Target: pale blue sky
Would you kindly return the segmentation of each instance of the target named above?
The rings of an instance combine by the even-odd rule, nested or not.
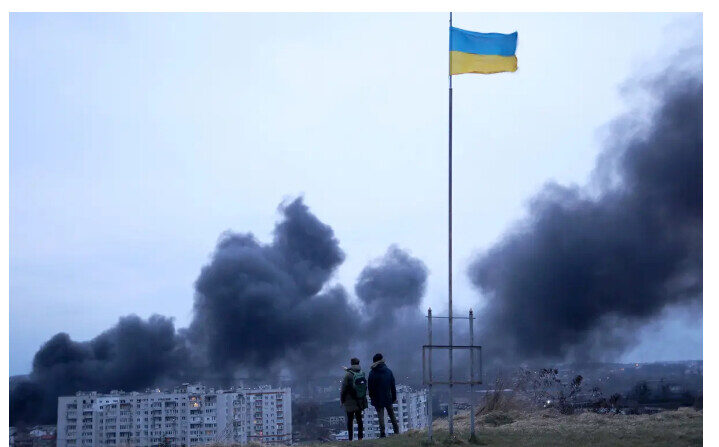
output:
[[[394,242],[424,260],[431,272],[425,306],[445,307],[446,271],[447,14],[12,14],[10,26],[10,374],[29,372],[33,353],[52,334],[64,330],[77,340],[88,339],[115,323],[119,315],[160,313],[174,317],[179,328],[191,319],[193,283],[223,230],[252,231],[262,240],[269,240],[279,202],[303,193],[310,208],[335,230],[348,257],[335,279],[351,291],[360,269]],[[480,301],[464,273],[472,255],[492,244],[525,210],[526,202],[545,181],[586,184],[608,122],[630,108],[620,89],[631,78],[647,76],[664,66],[680,48],[701,45],[700,14],[455,14],[454,26],[480,31],[519,32],[519,71],[513,74],[455,76],[455,279],[458,309]],[[644,342],[627,355],[627,360],[702,358],[701,324],[684,315],[644,329]]]

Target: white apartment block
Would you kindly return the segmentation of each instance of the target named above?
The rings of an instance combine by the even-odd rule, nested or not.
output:
[[[251,441],[270,444],[290,444],[292,431],[291,398],[290,388],[273,388],[216,390],[199,385],[184,384],[170,392],[156,390],[143,393],[114,391],[108,394],[78,392],[75,396],[64,396],[58,398],[57,447],[108,446],[156,447],[167,446],[186,447],[217,443],[234,443],[245,444]]]
[[[428,427],[429,417],[428,408],[427,404],[428,400],[428,391],[424,390],[414,391],[409,387],[401,385],[397,387],[397,403],[392,404],[401,434],[409,430],[422,429]],[[370,403],[368,410],[363,411],[364,439],[371,439],[379,437],[379,421],[377,413]],[[393,428],[388,416],[385,411],[385,432],[388,436],[393,433]],[[337,440],[348,440],[348,434],[346,430],[338,433],[336,437]],[[357,426],[356,421],[353,425],[353,439],[357,439]]]

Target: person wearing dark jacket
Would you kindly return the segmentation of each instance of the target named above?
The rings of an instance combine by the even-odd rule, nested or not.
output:
[[[371,402],[377,412],[380,430],[380,437],[385,437],[385,420],[384,415],[385,409],[392,423],[394,434],[398,434],[399,430],[398,423],[393,409],[393,405],[397,400],[397,395],[394,376],[392,372],[385,364],[382,354],[378,353],[374,355],[368,381],[368,389]]]
[[[365,380],[363,376],[357,376],[358,373],[361,373],[360,361],[356,358],[352,358],[350,368],[345,368],[346,372],[342,382],[340,401],[344,408],[346,413],[347,420],[348,440],[352,442],[353,436],[353,418],[357,421],[357,436],[358,440],[363,440],[363,419],[362,412],[368,406],[366,395],[358,396],[354,382],[356,377],[361,377],[361,380]]]

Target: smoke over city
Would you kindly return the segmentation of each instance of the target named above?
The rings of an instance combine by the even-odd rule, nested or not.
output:
[[[241,367],[268,368],[274,366],[315,363],[313,368],[321,368],[323,362],[330,362],[337,358],[335,353],[347,353],[349,345],[358,328],[358,320],[344,288],[337,286],[321,291],[334,271],[345,259],[332,230],[313,215],[300,198],[280,209],[284,218],[276,227],[272,244],[262,245],[250,234],[226,233],[219,242],[210,264],[203,269],[196,283],[194,318],[189,330],[193,344],[206,353],[209,369],[225,371],[229,374]]]
[[[184,381],[196,375],[186,367],[192,363],[182,335],[177,333],[171,319],[155,315],[146,320],[131,315],[120,319],[115,326],[87,342],[73,342],[67,334],[59,333],[46,342],[35,355],[32,372],[28,378],[11,382],[10,410],[11,424],[22,422],[40,422],[51,423],[55,416],[58,395],[72,395],[79,390],[99,390],[108,391],[114,389],[136,390],[160,384],[167,380]]]
[[[423,262],[395,245],[361,271],[354,288],[356,299],[331,279],[346,257],[331,227],[313,215],[301,197],[280,207],[281,216],[270,243],[259,242],[252,234],[227,232],[221,236],[208,265],[203,267],[195,284],[193,318],[189,328],[177,330],[171,319],[157,315],[145,320],[135,316],[122,317],[117,325],[87,342],[72,341],[67,334],[56,334],[37,351],[29,376],[11,380],[10,424],[54,421],[58,397],[82,390],[140,390],[148,387],[211,378],[224,382],[248,373],[277,374],[282,371],[304,374],[340,373],[338,366],[360,352],[365,360],[376,351],[384,352],[402,377],[417,372],[425,336],[421,307],[429,271]],[[633,343],[631,337],[606,327],[628,328],[656,317],[668,305],[702,300],[702,81],[693,78],[666,76],[652,86],[659,104],[649,124],[638,126],[632,117],[616,122],[614,136],[597,163],[596,174],[603,184],[600,191],[549,184],[532,200],[528,218],[470,264],[469,277],[489,303],[480,312],[477,327],[481,333],[487,360],[565,359],[619,352]]]
[[[502,343],[491,346],[490,358],[511,357],[524,361],[534,359],[595,359],[618,353],[633,343],[632,328],[657,316],[667,305],[700,302],[702,297],[702,81],[696,78],[667,74],[650,85],[650,92],[659,104],[647,124],[628,116],[613,125],[613,135],[594,170],[602,183],[600,192],[550,183],[532,199],[528,217],[496,244],[476,259],[469,269],[471,280],[490,302],[483,310],[480,325],[491,338]]]
[[[281,216],[270,244],[262,244],[251,234],[226,233],[221,236],[209,264],[203,268],[195,284],[194,316],[189,328],[176,330],[171,319],[157,315],[145,320],[135,316],[122,317],[116,326],[88,342],[75,342],[65,333],[55,335],[35,354],[31,375],[13,380],[11,398],[11,423],[40,421],[53,422],[58,396],[73,394],[79,390],[109,391],[113,389],[134,390],[192,380],[207,380],[230,385],[237,377],[257,373],[276,375],[283,370],[304,375],[323,374],[347,362],[350,356],[362,351],[369,359],[373,350],[396,351],[398,337],[411,340],[420,335],[406,326],[421,320],[417,307],[424,293],[427,271],[423,263],[395,246],[390,247],[386,255],[363,270],[357,285],[358,303],[353,303],[343,286],[327,284],[345,256],[331,228],[312,214],[302,198],[280,207]],[[397,362],[410,358],[405,351],[399,349]]]

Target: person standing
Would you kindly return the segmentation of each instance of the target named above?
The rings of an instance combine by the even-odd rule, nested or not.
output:
[[[397,395],[394,376],[392,372],[386,365],[381,353],[376,353],[373,358],[373,363],[369,374],[368,383],[370,399],[377,412],[381,438],[386,436],[385,431],[385,421],[384,414],[386,410],[392,424],[394,434],[398,434],[399,430],[398,423],[393,409],[393,405],[397,400]]]
[[[352,366],[345,368],[346,372],[342,382],[340,401],[346,411],[347,422],[348,440],[352,442],[353,436],[353,418],[357,421],[357,435],[358,440],[363,440],[363,418],[362,411],[368,407],[367,400],[367,380],[363,371],[361,371],[360,362],[358,358],[352,358],[350,362]]]

